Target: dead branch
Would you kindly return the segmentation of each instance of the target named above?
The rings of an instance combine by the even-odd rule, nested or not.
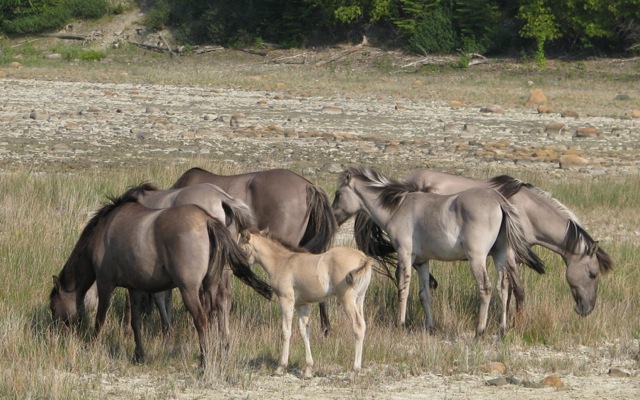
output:
[[[319,61],[314,65],[319,66],[336,61],[341,58],[342,58],[359,50],[368,45],[368,41],[367,37],[363,35],[363,39],[361,43],[349,49],[348,49],[337,55],[328,60]]]
[[[66,34],[47,34],[42,36],[47,37],[60,39],[71,40],[87,41],[88,37],[84,35]]]
[[[161,34],[159,37],[165,45],[172,56],[179,62],[181,62],[181,61],[178,57],[172,50],[170,46]]]
[[[210,52],[221,50],[224,50],[224,47],[220,46],[195,46],[192,51],[196,54],[204,54]]]
[[[303,58],[302,63],[303,64],[307,64],[307,53],[305,52],[303,53],[297,54],[292,56],[280,57],[270,60],[268,60],[268,62],[273,63],[290,63],[286,61],[301,57]]]

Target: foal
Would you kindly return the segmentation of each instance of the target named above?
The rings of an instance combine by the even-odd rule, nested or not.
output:
[[[310,347],[309,334],[309,304],[320,302],[331,296],[335,296],[339,298],[351,323],[355,339],[355,358],[353,366],[352,379],[361,368],[362,351],[366,327],[363,310],[364,298],[371,279],[372,260],[359,250],[346,247],[335,247],[322,254],[311,254],[304,250],[287,248],[277,239],[262,232],[252,234],[246,230],[241,233],[240,245],[247,254],[250,264],[256,262],[260,264],[268,275],[271,286],[278,297],[282,312],[283,347],[279,364],[275,374],[280,376],[284,374],[288,361],[294,307],[298,314],[299,329],[305,345],[306,366],[304,374],[304,378],[311,378],[313,363]]]

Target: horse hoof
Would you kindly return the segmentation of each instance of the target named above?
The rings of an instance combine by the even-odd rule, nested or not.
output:
[[[311,369],[306,369],[304,375],[303,374],[304,379],[309,379],[313,378],[313,374]]]
[[[351,382],[355,382],[356,381],[358,377],[359,371],[355,370],[350,373],[349,379]]]
[[[280,376],[280,377],[284,375],[285,371],[284,372],[284,367],[278,367],[274,372],[274,376]]]

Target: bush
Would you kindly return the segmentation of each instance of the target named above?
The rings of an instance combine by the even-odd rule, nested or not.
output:
[[[455,50],[456,42],[456,34],[452,25],[451,17],[447,11],[443,9],[435,9],[434,11],[417,22],[415,30],[408,39],[407,43],[407,47],[410,51],[421,54],[436,53],[449,53]]]
[[[4,22],[3,27],[7,33],[24,34],[35,33],[52,30],[56,30],[62,28],[71,18],[71,13],[69,9],[65,7],[57,7],[55,8],[47,8],[42,13],[27,15],[10,20]]]
[[[69,9],[73,17],[84,19],[96,19],[100,18],[108,13],[110,8],[110,4],[109,0],[66,0],[66,5]]]

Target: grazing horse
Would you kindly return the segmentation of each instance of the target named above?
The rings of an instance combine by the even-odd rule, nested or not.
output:
[[[358,250],[346,247],[335,247],[322,254],[312,254],[303,249],[293,249],[270,234],[245,232],[241,236],[240,245],[248,255],[251,262],[258,262],[268,274],[270,284],[278,297],[282,312],[282,328],[283,346],[280,361],[275,375],[283,375],[288,364],[288,360],[294,307],[298,315],[299,329],[304,341],[306,359],[305,378],[312,377],[313,360],[310,348],[309,331],[308,304],[321,301],[331,296],[335,296],[339,298],[351,323],[355,339],[355,355],[352,377],[356,375],[361,367],[363,343],[366,329],[363,307],[365,295],[371,279],[372,260]]]
[[[313,253],[320,253],[328,249],[337,230],[337,224],[333,215],[329,198],[323,190],[294,172],[284,169],[275,169],[228,176],[215,174],[199,168],[192,168],[185,172],[171,188],[181,188],[204,182],[215,184],[231,195],[247,204],[252,211],[256,219],[255,229],[261,230],[267,229],[289,245],[296,247],[302,247]],[[324,303],[320,303],[321,324],[323,332],[327,336],[330,326]]]
[[[517,211],[502,195],[490,188],[471,189],[455,195],[446,196],[416,191],[414,187],[393,180],[370,168],[352,167],[342,172],[333,207],[338,223],[342,223],[355,214],[363,210],[387,234],[398,257],[396,275],[398,279],[399,305],[396,323],[401,326],[405,323],[407,302],[412,264],[417,269],[419,277],[420,296],[426,315],[426,328],[432,331],[434,327],[431,312],[429,282],[429,259],[447,261],[468,260],[477,285],[480,302],[476,335],[481,336],[486,328],[491,291],[491,283],[486,270],[486,257],[491,254],[498,271],[498,286],[503,306],[500,330],[503,335],[507,328],[507,253],[512,250],[525,263],[540,272],[544,271],[542,263],[530,249],[525,240]]]
[[[140,299],[147,293],[161,292],[177,287],[181,293],[185,306],[192,316],[199,337],[200,351],[200,362],[203,367],[207,348],[206,334],[208,329],[207,317],[199,297],[200,288],[218,284],[224,265],[229,265],[237,277],[267,298],[271,297],[271,287],[255,276],[249,266],[245,255],[224,225],[196,205],[183,205],[160,210],[147,209],[136,201],[135,193],[140,188],[132,188],[120,197],[114,198],[94,215],[84,228],[79,239],[59,275],[54,277],[54,286],[50,295],[50,307],[54,322],[61,321],[67,324],[82,317],[85,294],[95,281],[97,285],[99,301],[95,324],[95,335],[100,334],[115,286],[128,288],[132,304],[132,324],[136,346],[134,360],[142,361],[144,357],[140,331]]]
[[[413,172],[402,180],[407,183],[414,184],[421,188],[428,187],[440,194],[453,194],[473,187],[491,187],[496,189],[518,208],[527,242],[531,245],[540,245],[560,255],[567,266],[566,278],[576,304],[575,311],[582,316],[587,316],[595,306],[600,274],[613,270],[613,262],[610,257],[587,232],[573,213],[565,206],[545,192],[532,185],[506,175],[484,180],[470,178],[424,169]],[[513,264],[516,260],[510,260]]]

